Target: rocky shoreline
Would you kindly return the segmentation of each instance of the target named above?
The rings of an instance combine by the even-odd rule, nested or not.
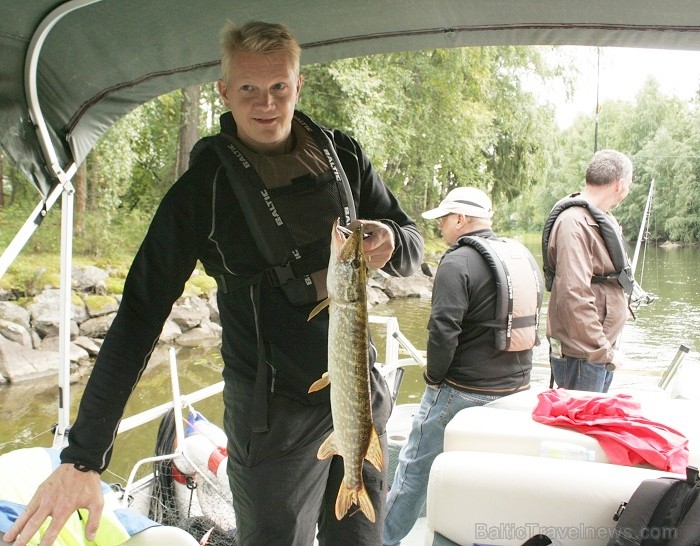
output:
[[[12,292],[0,290],[0,385],[28,381],[56,373],[59,365],[58,345],[60,290],[48,285],[35,295],[27,297]],[[71,380],[75,381],[88,374],[98,353],[105,335],[115,317],[121,301],[121,294],[107,289],[114,284],[108,271],[94,266],[73,266],[72,271],[72,297],[70,345]],[[161,333],[159,344],[191,347],[203,345],[214,346],[220,342],[221,332],[214,280],[197,269],[181,296],[174,305]],[[399,278],[389,276],[380,271],[374,271],[368,285],[368,305],[372,307],[390,299],[412,297],[431,298],[434,267],[424,264],[420,271],[411,277]]]

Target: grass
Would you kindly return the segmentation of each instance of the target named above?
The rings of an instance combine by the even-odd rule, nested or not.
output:
[[[60,255],[52,253],[25,253],[19,256],[0,280],[0,288],[17,293],[30,296],[40,293],[45,287],[60,288]],[[98,259],[77,255],[73,257],[73,265],[99,267],[108,271],[110,276],[104,281],[109,294],[122,294],[125,281],[133,256],[120,255],[112,256],[105,256]],[[202,295],[208,293],[216,284],[215,280],[204,273],[203,268],[200,263],[185,287],[185,291],[193,295]]]
[[[12,264],[0,279],[0,289],[32,295],[42,291],[46,286],[58,288],[60,284],[60,255],[55,253],[36,253],[28,252],[26,248]],[[122,293],[124,281],[132,257],[117,256],[97,261],[88,257],[78,255],[73,257],[73,265],[84,266],[92,265],[108,269],[110,276],[106,282],[109,291],[115,293]],[[105,268],[105,262],[110,265]]]

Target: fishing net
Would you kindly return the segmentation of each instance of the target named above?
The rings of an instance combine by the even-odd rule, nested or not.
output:
[[[146,487],[130,492],[129,506],[161,524],[181,528],[191,534],[200,544],[211,546],[236,545],[236,529],[231,494],[227,479],[212,472],[210,454],[218,455],[222,468],[220,474],[225,474],[225,449],[221,446],[223,439],[206,434],[206,427],[196,425],[201,423],[217,429],[194,411],[197,422],[189,415],[188,426],[198,427],[189,429],[185,439],[185,453],[190,452],[186,457],[182,454],[153,463],[152,469],[153,477]],[[157,432],[154,456],[165,456],[173,454],[176,447],[176,432],[174,411],[170,410],[162,419]],[[192,452],[189,442],[193,442],[196,449]],[[119,489],[119,485],[112,488]]]

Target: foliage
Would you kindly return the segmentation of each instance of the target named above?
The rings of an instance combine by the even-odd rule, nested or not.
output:
[[[653,215],[651,238],[658,241],[668,240],[689,243],[700,242],[700,202],[697,196],[700,185],[700,117],[697,97],[691,104],[661,94],[659,83],[651,77],[638,93],[634,102],[606,101],[600,105],[598,129],[598,149],[614,148],[628,155],[632,160],[634,168],[633,183],[628,196],[615,212],[628,241],[637,239],[651,181],[655,182],[652,211]],[[551,141],[549,154],[556,159],[551,172],[554,179],[544,181],[533,188],[533,193],[548,209],[559,198],[582,187],[586,164],[593,152],[591,127],[596,125],[594,116],[579,116],[570,128],[561,132],[559,138]]]
[[[359,140],[388,185],[413,217],[418,219],[421,212],[436,205],[452,188],[462,185],[477,186],[490,193],[494,202],[499,225],[516,212],[508,210],[507,203],[517,198],[538,180],[545,163],[545,142],[554,131],[553,110],[538,107],[533,94],[522,87],[521,80],[527,77],[545,79],[562,75],[561,66],[549,67],[543,61],[540,49],[517,47],[482,47],[397,53],[345,60],[305,67],[306,80],[300,107],[314,117],[329,125],[343,128]],[[420,221],[425,231],[435,233],[435,224]]]
[[[439,258],[442,243],[435,223],[422,220],[419,213],[438,204],[449,190],[460,185],[473,185],[489,192],[494,203],[496,231],[515,234],[525,231],[540,232],[550,208],[561,197],[582,188],[586,165],[595,149],[614,148],[626,153],[634,162],[634,181],[628,197],[615,212],[629,240],[636,238],[651,181],[655,181],[651,238],[692,243],[700,242],[700,101],[685,102],[664,96],[657,81],[649,78],[633,102],[606,101],[599,105],[599,115],[580,115],[568,129],[557,128],[552,107],[539,101],[528,82],[572,84],[575,68],[564,58],[546,55],[555,49],[523,47],[474,47],[397,53],[348,59],[302,67],[305,80],[299,108],[327,126],[340,128],[358,140],[385,181],[434,247],[433,254]],[[181,97],[177,90],[145,104],[121,120],[100,141],[87,158],[88,188],[84,235],[74,241],[75,254],[117,268],[122,279],[161,198],[174,180]],[[4,157],[2,173],[5,205],[0,209],[0,247],[5,247],[36,205],[39,196]],[[22,253],[52,256],[60,251],[60,213],[51,211]],[[203,136],[218,131],[218,115],[224,110],[213,83],[202,87],[200,132]],[[13,268],[2,280],[2,287],[14,284],[17,279],[31,284],[38,273],[34,263],[21,272]]]

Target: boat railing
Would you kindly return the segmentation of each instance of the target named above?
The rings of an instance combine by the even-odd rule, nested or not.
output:
[[[124,505],[128,504],[134,495],[148,487],[153,478],[152,472],[136,480],[140,469],[146,464],[174,459],[181,456],[187,458],[182,448],[184,441],[183,417],[182,410],[223,391],[224,382],[221,381],[185,395],[181,394],[178,376],[175,349],[171,347],[169,351],[169,366],[171,378],[172,400],[125,418],[121,422],[117,430],[118,435],[158,419],[172,409],[175,413],[175,427],[176,443],[173,453],[139,459],[133,466],[124,488],[122,499]],[[386,334],[384,362],[377,362],[377,366],[392,389],[392,396],[395,403],[405,367],[417,365],[425,366],[425,361],[422,355],[400,331],[396,317],[386,316],[370,315],[369,323],[383,326]],[[411,356],[402,357],[401,348]],[[188,461],[195,469],[196,465],[192,461]]]

